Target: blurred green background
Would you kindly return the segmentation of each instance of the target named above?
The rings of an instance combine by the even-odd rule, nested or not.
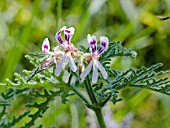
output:
[[[125,57],[121,58],[120,57],[114,58],[112,67],[124,71],[130,67],[138,68],[143,65],[148,66],[160,62],[164,63],[162,70],[170,69],[170,20],[160,20],[157,16],[170,16],[170,0],[1,0],[0,3],[0,82],[4,82],[6,78],[13,79],[13,73],[18,72],[22,75],[22,70],[26,69],[30,70],[34,68],[24,57],[24,55],[30,52],[40,52],[43,39],[48,36],[52,47],[53,47],[59,44],[54,37],[56,32],[63,26],[73,26],[76,30],[72,40],[72,43],[76,45],[88,45],[87,42],[86,37],[88,33],[93,34],[98,38],[102,35],[108,36],[110,41],[122,41],[123,46],[136,50],[138,54],[137,58],[134,60]],[[121,92],[121,96],[125,97],[125,101],[118,103],[115,105],[109,104],[113,112],[113,120],[120,124],[127,113],[132,112],[134,116],[131,126],[133,128],[170,128],[170,97],[146,90],[134,89],[126,89]],[[50,105],[50,109],[46,113],[43,119],[37,120],[36,125],[43,123],[45,127],[51,126],[65,128],[65,127],[80,128],[88,127],[88,123],[84,121],[87,115],[86,110],[79,99],[72,97],[70,102],[64,105],[60,103],[60,98]],[[18,112],[17,107],[23,99],[16,99],[16,108],[11,110],[14,114]]]

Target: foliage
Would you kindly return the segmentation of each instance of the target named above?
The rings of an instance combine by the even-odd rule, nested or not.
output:
[[[41,43],[44,37],[50,37],[51,41],[55,42],[53,36],[56,31],[63,25],[72,26],[76,27],[76,33],[72,43],[84,46],[87,33],[94,33],[97,35],[107,35],[111,41],[120,40],[123,46],[137,50],[138,56],[135,60],[124,57],[115,57],[110,60],[103,57],[101,61],[105,67],[111,67],[114,69],[108,70],[111,78],[101,84],[92,85],[99,100],[106,98],[101,103],[102,105],[109,100],[115,103],[125,97],[125,102],[121,102],[112,107],[114,112],[114,119],[121,123],[123,117],[130,111],[135,112],[135,118],[131,128],[138,126],[140,128],[146,127],[150,128],[155,127],[160,127],[169,128],[168,120],[170,115],[169,108],[169,97],[148,91],[139,89],[129,89],[132,87],[152,89],[151,90],[165,93],[169,95],[168,90],[169,86],[166,79],[161,79],[169,76],[168,72],[161,73],[160,70],[165,69],[169,69],[170,58],[169,54],[169,20],[159,20],[159,16],[165,17],[169,15],[169,0],[158,0],[152,1],[140,0],[128,1],[118,0],[112,1],[101,0],[102,3],[83,0],[79,1],[54,0],[50,1],[39,0],[35,1],[17,1],[5,0],[0,2],[0,46],[0,82],[3,83],[0,90],[2,94],[0,100],[1,119],[0,124],[4,121],[4,126],[10,125],[14,125],[12,114],[16,119],[21,121],[16,122],[15,127],[25,126],[21,123],[29,122],[30,118],[24,117],[35,113],[35,108],[31,108],[23,107],[24,104],[38,102],[38,104],[45,102],[46,98],[32,96],[37,92],[41,95],[45,94],[45,90],[50,94],[50,90],[58,91],[58,87],[66,92],[65,94],[61,94],[62,98],[54,98],[55,100],[45,104],[50,107],[43,114],[45,118],[38,118],[35,123],[36,127],[71,127],[69,123],[78,120],[78,127],[87,127],[88,123],[84,122],[85,118],[85,108],[81,105],[81,101],[75,97],[66,97],[72,95],[73,91],[67,93],[68,90],[76,90],[75,86],[70,86],[61,80],[62,84],[56,84],[59,78],[47,76],[53,69],[42,71],[37,68],[33,69],[34,68],[23,56],[31,51],[35,53],[27,55],[31,57],[34,64],[35,59],[38,66],[40,57],[42,62],[45,56],[35,52],[40,50]],[[71,105],[75,105],[79,115],[73,119]],[[146,81],[135,81],[139,79],[139,71],[147,73],[142,76]],[[83,85],[76,80],[76,84],[81,91],[83,90]],[[114,52],[118,46],[119,41],[112,44],[115,48]],[[60,101],[61,99],[67,103],[61,107]],[[119,56],[130,56],[123,53],[118,54],[114,53]],[[122,82],[121,85],[117,82],[120,78]],[[161,83],[161,85],[156,86],[155,82]],[[17,77],[14,81],[10,81],[13,77]],[[48,118],[53,118],[49,121],[45,120]],[[38,54],[35,58],[33,54]],[[151,69],[151,65],[156,65]],[[106,91],[111,89],[111,93]],[[32,71],[23,70],[21,69],[27,69]],[[71,99],[72,102],[66,102]],[[27,115],[23,114],[28,111]],[[160,65],[160,61],[164,66]],[[36,86],[35,80],[38,82]],[[104,95],[101,91],[105,91]],[[147,66],[142,68],[142,65]],[[57,79],[54,84],[54,79]],[[44,76],[48,77],[47,80]],[[134,67],[129,69],[129,67]]]
[[[87,107],[95,110],[97,107],[102,107],[109,101],[113,102],[113,104],[123,100],[123,98],[119,97],[119,90],[128,87],[135,87],[144,88],[160,92],[165,94],[170,95],[170,80],[167,78],[160,78],[157,76],[163,75],[170,72],[168,71],[162,71],[156,72],[154,71],[163,65],[159,63],[148,68],[144,67],[144,66],[139,69],[135,69],[129,68],[126,72],[122,72],[114,69],[110,69],[108,65],[110,64],[111,58],[118,56],[128,56],[134,58],[136,57],[136,52],[131,50],[132,49],[123,48],[120,42],[114,42],[109,44],[109,48],[103,55],[100,59],[100,61],[102,60],[104,65],[109,73],[109,76],[105,82],[99,82],[93,85],[92,91],[94,91],[94,95],[96,95],[97,99],[92,100],[92,103],[95,102],[95,105],[91,104],[78,90],[85,87],[89,84],[91,87],[91,83],[88,78],[86,86],[86,79],[84,84],[79,81],[79,74],[71,72],[68,66],[66,66],[67,74],[64,70],[59,77],[54,76],[53,70],[55,69],[55,65],[52,65],[51,67],[44,70],[39,68],[41,63],[46,59],[48,55],[40,53],[31,53],[25,56],[36,68],[31,71],[23,70],[26,76],[23,77],[17,73],[14,73],[15,78],[15,82],[13,82],[8,79],[7,78],[6,83],[0,83],[1,86],[10,89],[6,94],[2,93],[1,96],[1,100],[0,105],[3,106],[1,117],[1,124],[0,122],[1,127],[10,127],[14,126],[24,118],[28,117],[32,119],[24,123],[22,127],[25,128],[35,125],[35,121],[39,118],[43,118],[44,113],[49,109],[49,103],[54,100],[56,96],[60,96],[62,103],[66,103],[69,101],[68,97],[76,94],[83,99]],[[26,103],[25,106],[28,110],[24,112],[24,113],[17,117],[14,116],[12,119],[7,122],[3,119],[8,117],[8,113],[6,108],[12,106],[9,100],[14,98],[19,95],[24,95],[35,98],[43,98],[44,100],[39,103],[36,100],[31,103]],[[63,79],[65,74],[69,77],[68,82]],[[73,76],[77,78],[76,82],[72,82]],[[34,108],[38,109],[34,112],[30,113],[31,110],[32,112]]]

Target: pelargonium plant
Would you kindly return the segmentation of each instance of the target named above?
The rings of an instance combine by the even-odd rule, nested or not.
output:
[[[73,37],[75,29],[73,27],[67,28],[64,26],[56,33],[55,37],[58,43],[57,46],[52,49],[50,47],[50,43],[48,39],[49,38],[45,38],[42,44],[42,52],[30,53],[25,57],[36,67],[31,71],[23,70],[26,76],[22,77],[17,73],[14,74],[16,78],[14,83],[7,78],[6,83],[1,83],[0,86],[10,88],[6,94],[2,92],[1,98],[0,105],[3,106],[2,112],[0,116],[0,127],[9,127],[14,126],[24,118],[29,116],[30,120],[24,124],[23,128],[29,128],[34,125],[38,117],[43,117],[43,115],[49,107],[49,103],[54,100],[55,96],[60,96],[63,103],[69,102],[69,96],[75,95],[79,97],[87,108],[93,110],[96,115],[98,122],[99,127],[106,128],[106,125],[102,113],[102,109],[108,102],[112,102],[115,106],[117,102],[124,100],[119,95],[120,90],[127,87],[135,87],[148,89],[162,93],[170,96],[170,81],[168,78],[164,78],[161,76],[170,72],[168,71],[164,71],[156,72],[155,70],[162,66],[161,62],[148,68],[144,66],[138,69],[130,68],[126,71],[122,72],[119,70],[111,68],[111,59],[118,56],[123,56],[130,57],[134,59],[136,57],[137,53],[131,49],[123,48],[120,42],[109,42],[108,38],[104,36],[100,36],[100,44],[97,45],[97,40],[95,36],[87,35],[87,42],[90,48],[86,48],[82,46],[77,47],[71,42],[71,38]],[[4,120],[7,116],[8,108],[11,104],[8,99],[20,94],[24,94],[28,96],[39,97],[47,99],[41,103],[33,102],[35,103],[27,103],[26,107],[30,108],[30,109],[23,114],[10,120]],[[38,108],[37,111],[33,113],[31,112],[31,108]],[[60,35],[64,32],[64,38]]]

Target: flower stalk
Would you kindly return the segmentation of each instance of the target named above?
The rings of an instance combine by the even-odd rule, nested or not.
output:
[[[100,105],[97,100],[95,96],[94,92],[90,83],[90,80],[88,76],[87,76],[84,82],[85,87],[90,98],[91,102],[91,103],[86,99],[87,98],[83,96],[78,89],[76,89],[73,85],[72,88],[73,90],[77,96],[85,102],[87,107],[88,107],[95,112],[98,122],[98,123],[100,127],[101,128],[106,128],[106,126],[103,116],[102,111],[102,107],[104,107]],[[71,82],[71,81],[73,75],[71,71],[71,75],[70,73],[68,84],[72,83]]]
[[[84,84],[88,94],[93,105],[97,105],[97,100],[94,93],[90,83],[89,77],[87,75],[87,78],[85,80],[85,84]]]
[[[73,86],[71,86],[75,94],[81,98],[79,99],[82,99],[86,104],[90,105],[91,103],[86,99],[87,98],[83,96],[80,91]],[[68,84],[71,85],[71,80],[73,76],[73,72],[69,71],[71,72],[69,77]]]
[[[95,109],[94,111],[96,115],[98,122],[98,123],[100,127],[101,128],[106,128],[106,126],[103,116],[102,112],[102,108],[98,108],[100,109]]]
[[[103,116],[102,112],[102,108],[99,104],[95,96],[94,92],[90,83],[90,80],[88,76],[87,76],[84,83],[86,89],[92,103],[91,107],[90,105],[91,111],[92,109],[95,113],[98,121],[98,123],[100,127],[101,128],[106,128],[106,126]]]

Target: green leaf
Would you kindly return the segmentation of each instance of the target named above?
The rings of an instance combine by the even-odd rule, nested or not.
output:
[[[0,106],[11,106],[11,105],[8,101],[4,100],[0,100]]]
[[[13,119],[12,120],[7,122],[4,127],[9,128],[13,126],[15,126],[15,124],[16,124],[20,121],[30,113],[30,111],[26,111],[26,112],[18,116],[19,117],[13,116]]]
[[[170,73],[170,71],[161,71],[157,72],[154,70],[156,70],[164,64],[159,63],[157,64],[150,66],[152,67],[147,68],[144,66],[143,66],[139,69],[135,69],[129,68],[126,72],[122,73],[118,73],[116,77],[112,80],[111,79],[107,82],[109,82],[109,85],[105,87],[107,89],[112,88],[118,90],[119,90],[126,87],[137,87],[144,88],[152,90],[169,95],[170,95],[169,89],[170,87],[170,80],[167,78],[161,78],[161,74],[162,75],[169,73]]]
[[[136,52],[129,48],[128,50],[128,48],[124,48],[121,43],[122,42],[117,41],[119,42],[111,42],[108,47],[108,50],[104,52],[101,58],[102,62],[104,60],[109,60],[107,59],[113,57],[118,56],[125,56],[133,58],[133,59],[136,58],[137,54]]]

